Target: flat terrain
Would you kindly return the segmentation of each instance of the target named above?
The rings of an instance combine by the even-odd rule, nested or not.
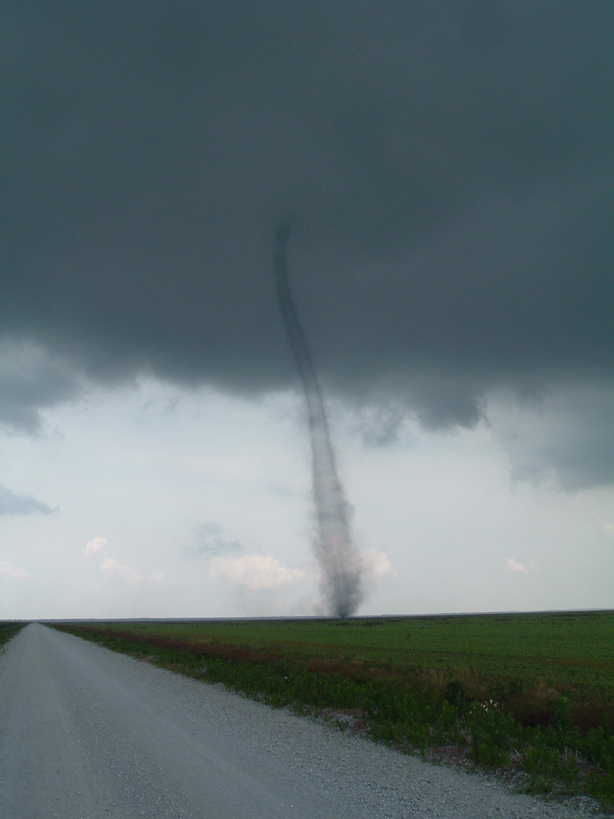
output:
[[[221,689],[112,652],[68,634],[31,624],[9,643],[0,660],[0,816],[7,819],[126,817],[200,817],[208,819],[261,819],[272,817],[300,817],[304,819],[395,819],[421,817],[486,819],[492,817],[548,817],[566,819],[587,815],[568,806],[540,803],[529,796],[512,794],[485,779],[434,766],[280,710],[274,710]]]
[[[470,672],[482,678],[529,682],[544,679],[560,688],[583,688],[606,695],[614,694],[614,611],[384,618],[355,618],[348,620],[238,620],[216,621],[137,621],[95,622],[97,628],[110,628],[139,636],[154,635],[174,639],[231,645],[308,660],[319,660],[384,667],[401,672],[422,668]]]

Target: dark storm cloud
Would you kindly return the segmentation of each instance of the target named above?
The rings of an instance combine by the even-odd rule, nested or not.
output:
[[[83,390],[78,376],[63,359],[49,355],[44,349],[27,342],[20,343],[10,339],[0,340],[0,426],[33,434],[39,433],[41,426],[40,411],[77,397]]]
[[[539,484],[554,479],[566,490],[582,489],[597,484],[604,485],[614,483],[614,387],[596,383],[586,383],[582,386],[559,384],[547,391],[543,395],[525,403],[519,419],[512,423],[497,425],[502,444],[510,459],[513,477]]]
[[[49,514],[58,511],[58,509],[49,507],[48,505],[38,500],[30,494],[16,493],[4,486],[0,484],[0,516],[5,515],[27,515],[35,513]]]
[[[6,233],[0,299],[4,331],[68,356],[78,370],[110,382],[146,370],[169,378],[248,393],[294,385],[295,375],[277,312],[271,257],[272,236],[281,218],[293,220],[292,286],[324,385],[357,402],[392,400],[410,407],[429,428],[475,423],[483,410],[483,393],[495,385],[520,389],[534,379],[611,378],[614,331],[612,132],[613,6],[608,2],[353,2],[223,2],[41,3],[20,1],[2,3],[4,200]]]

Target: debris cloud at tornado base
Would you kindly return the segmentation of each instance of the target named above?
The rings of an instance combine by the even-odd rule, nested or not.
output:
[[[303,386],[307,405],[312,452],[312,477],[317,529],[314,546],[322,575],[322,584],[326,605],[331,614],[338,617],[348,617],[355,613],[362,599],[360,558],[353,546],[348,519],[348,506],[338,472],[322,395],[305,335],[289,288],[286,250],[290,224],[282,223],[276,232],[274,262],[278,298],[289,340]]]

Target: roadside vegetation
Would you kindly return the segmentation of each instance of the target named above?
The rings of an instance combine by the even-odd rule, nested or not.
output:
[[[614,809],[614,612],[452,616],[331,620],[137,621],[54,624],[63,630],[180,673],[223,685],[276,707],[288,706],[298,713],[320,716],[343,730],[359,732],[409,753],[418,753],[427,758],[498,772],[520,790],[557,796],[588,795],[597,798],[604,807]]]
[[[19,633],[26,624],[25,622],[7,621],[0,621],[0,648],[6,644],[11,639]]]

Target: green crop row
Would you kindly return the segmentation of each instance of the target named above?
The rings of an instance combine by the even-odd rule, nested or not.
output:
[[[467,760],[482,768],[521,775],[525,789],[534,792],[558,792],[564,794],[585,794],[595,797],[604,805],[614,806],[614,734],[607,718],[601,726],[582,731],[571,719],[572,703],[564,696],[555,701],[553,720],[547,725],[523,725],[499,701],[473,699],[460,680],[450,679],[443,690],[427,683],[417,690],[397,679],[371,678],[322,670],[310,670],[307,663],[272,656],[267,659],[231,646],[196,646],[161,637],[146,636],[92,627],[62,626],[64,630],[119,651],[150,660],[161,666],[238,691],[275,707],[289,706],[299,713],[321,714],[344,731],[350,728],[409,753],[438,754],[444,757]]]

